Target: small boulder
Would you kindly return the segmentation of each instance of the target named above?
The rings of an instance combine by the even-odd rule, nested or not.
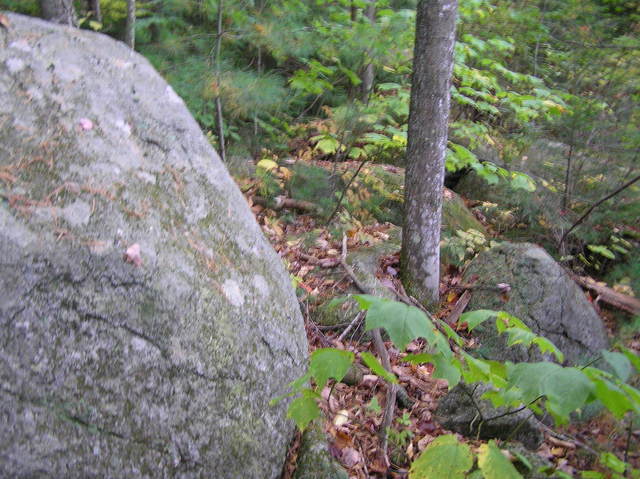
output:
[[[483,384],[471,385],[460,383],[441,399],[436,410],[436,417],[442,426],[448,429],[459,433],[467,437],[486,439],[511,439],[519,441],[530,449],[537,449],[544,439],[542,431],[538,421],[529,410],[525,409],[512,414],[504,414],[508,412],[505,408],[494,408],[490,401],[480,398],[484,393],[490,390],[490,386]]]
[[[519,318],[536,333],[552,341],[565,355],[567,362],[572,365],[580,365],[597,356],[608,344],[606,332],[602,321],[582,291],[557,262],[541,247],[527,243],[519,244],[505,242],[478,255],[465,272],[463,279],[465,283],[473,283],[472,298],[467,310],[484,309],[503,310]],[[474,332],[483,345],[477,352],[486,358],[516,362],[543,360],[536,347],[528,350],[521,346],[507,348],[505,336],[496,334],[495,326],[488,322],[477,327]],[[500,283],[508,285],[509,291],[503,291],[498,287]]]
[[[348,479],[348,475],[346,471],[331,455],[328,449],[327,439],[322,429],[322,424],[318,421],[314,421],[304,433],[297,462],[297,467],[294,475],[294,479]]]

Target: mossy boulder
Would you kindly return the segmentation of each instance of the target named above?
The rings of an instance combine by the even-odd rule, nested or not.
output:
[[[459,383],[440,400],[435,414],[437,419],[445,428],[459,433],[469,438],[494,439],[513,439],[521,442],[529,449],[535,450],[539,447],[544,438],[541,427],[538,421],[529,410],[525,409],[513,414],[504,414],[508,411],[504,408],[494,408],[489,400],[481,399],[482,394],[492,389],[487,384],[470,384]]]
[[[331,455],[328,449],[327,439],[325,434],[319,421],[314,421],[304,433],[302,439],[294,479],[348,479],[348,475],[346,471]]]
[[[472,298],[467,310],[488,309],[507,312],[519,318],[536,333],[552,341],[565,355],[567,362],[572,365],[580,365],[598,356],[600,350],[608,346],[607,335],[602,321],[582,291],[557,262],[541,247],[527,243],[520,244],[504,242],[499,245],[479,254],[466,270],[463,279],[466,284],[473,284]],[[507,347],[504,335],[498,336],[494,326],[489,321],[473,329],[483,345],[477,352],[490,360],[535,361],[543,359],[537,348],[527,349],[521,346]],[[499,288],[498,284],[508,285],[509,292]]]
[[[68,28],[8,13],[9,27],[0,29],[0,252],[0,339],[2,346],[0,402],[0,477],[278,478],[294,427],[286,418],[286,402],[272,408],[268,402],[285,391],[289,382],[303,373],[307,347],[301,314],[286,271],[254,220],[243,197],[183,103],[146,60],[120,43],[100,34]]]
[[[353,271],[360,283],[368,289],[374,295],[390,299],[396,299],[394,293],[379,281],[376,275],[379,265],[380,259],[384,256],[395,253],[401,248],[397,235],[393,235],[390,241],[381,242],[370,247],[361,248],[348,254],[346,261]],[[311,318],[318,324],[330,326],[350,323],[360,310],[356,300],[350,299],[336,305],[331,299],[323,303],[314,310]],[[371,336],[361,328],[353,331],[353,337],[369,340]],[[353,285],[345,294],[361,294],[360,290]]]

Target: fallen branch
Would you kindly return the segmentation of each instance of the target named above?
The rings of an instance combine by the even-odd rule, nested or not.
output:
[[[385,407],[381,426],[379,434],[381,445],[381,449],[387,466],[391,465],[387,454],[388,444],[388,439],[387,432],[392,423],[395,411],[395,407],[397,392],[397,385],[388,383]],[[376,351],[381,360],[382,365],[387,372],[393,374],[388,352],[382,339],[380,328],[372,329],[372,334]],[[342,253],[340,260],[341,265],[358,289],[365,294],[373,294],[357,278],[352,269],[346,262],[347,244],[346,236],[343,236]]]
[[[303,211],[316,213],[320,212],[320,207],[314,203],[302,200],[298,200],[282,196],[278,196],[272,201],[260,196],[253,196],[251,199],[254,204],[265,207],[278,211],[284,209],[294,209]]]
[[[471,294],[469,290],[465,290],[456,303],[454,307],[446,321],[450,326],[456,323],[460,317],[467,307],[471,299]]]
[[[635,183],[640,180],[640,174],[612,192],[596,202],[589,208],[586,211],[579,219],[575,221],[571,227],[564,233],[559,242],[559,249],[562,249],[563,244],[567,236],[589,216],[591,212],[603,203],[607,201]]]
[[[635,315],[640,314],[640,300],[634,297],[620,293],[606,286],[600,284],[590,278],[571,274],[572,279],[585,289],[595,292],[600,300],[616,308],[621,309]]]
[[[322,258],[318,258],[298,251],[298,256],[306,261],[311,264],[319,266],[325,268],[331,268],[340,265],[340,258],[334,257]]]

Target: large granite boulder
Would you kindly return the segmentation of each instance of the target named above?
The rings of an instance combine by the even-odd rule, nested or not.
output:
[[[463,278],[464,282],[473,284],[472,298],[467,310],[484,309],[503,310],[523,320],[534,332],[551,340],[565,355],[567,362],[572,365],[580,365],[598,356],[600,350],[607,347],[607,336],[602,321],[581,290],[554,259],[540,247],[532,244],[503,242],[498,246],[479,254],[466,271]],[[494,324],[487,322],[474,329],[482,344],[478,352],[487,358],[517,362],[542,360],[537,348],[528,350],[521,346],[506,348],[505,335],[497,335]],[[509,291],[496,285],[508,285]]]
[[[301,315],[286,271],[254,221],[243,198],[181,100],[145,60],[122,44],[99,34],[57,26],[10,13],[8,27],[0,30],[0,477],[50,478],[276,478],[280,474],[293,426],[285,418],[286,403],[271,408],[268,401],[286,390],[286,384],[302,374],[307,349]]]

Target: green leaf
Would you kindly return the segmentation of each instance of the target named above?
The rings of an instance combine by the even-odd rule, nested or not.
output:
[[[454,435],[444,435],[435,439],[412,464],[409,475],[409,479],[464,479],[467,473],[473,464],[473,457],[469,446],[459,442]]]
[[[624,473],[627,466],[625,462],[616,457],[613,453],[607,452],[601,454],[600,459],[601,464],[614,471],[620,474]]]
[[[594,392],[595,397],[602,402],[602,403],[616,418],[621,419],[627,411],[634,409],[634,406],[625,391],[612,382],[607,379],[604,372],[594,368],[586,368],[584,371],[592,381],[595,387]]]
[[[543,381],[548,377],[558,372],[562,367],[554,363],[548,362],[539,362],[535,363],[520,363],[507,365],[508,377],[509,382],[520,390],[522,402],[526,404],[544,394],[543,389]]]
[[[640,357],[631,350],[623,346],[619,346],[622,352],[627,358],[634,367],[636,370],[636,372],[640,373]]]
[[[303,395],[293,400],[289,406],[287,413],[287,417],[293,419],[297,426],[302,431],[307,427],[310,422],[320,416],[321,412],[317,403],[318,398],[313,394],[309,394],[309,390],[303,391]]]
[[[377,358],[368,352],[362,352],[361,357],[366,366],[375,374],[383,378],[388,382],[396,384],[398,383],[397,377],[392,373],[386,370],[377,359]]]
[[[444,332],[449,340],[452,340],[457,346],[462,347],[464,346],[464,340],[457,334],[455,330],[454,330],[444,321],[438,319],[438,323],[440,327]]]
[[[542,353],[552,353],[561,364],[564,360],[564,355],[551,341],[546,338],[538,336],[532,340],[533,344],[537,345]]]
[[[486,444],[482,444],[478,451],[478,465],[483,474],[485,479],[522,479],[522,477],[518,472],[510,461],[504,456],[494,440]]]
[[[333,378],[338,382],[342,380],[349,369],[355,358],[354,353],[333,348],[323,348],[315,350],[311,355],[310,360],[309,372],[315,380],[317,388],[320,390],[325,386],[329,378]]]
[[[491,318],[496,316],[498,313],[492,310],[477,310],[462,314],[457,322],[460,324],[467,323],[467,329],[471,331],[480,324]]]
[[[615,255],[611,250],[604,246],[600,245],[587,245],[587,248],[591,251],[607,258],[611,259],[615,259]]]
[[[617,377],[622,381],[625,382],[628,380],[632,372],[632,368],[631,363],[626,355],[620,353],[614,352],[610,352],[606,350],[602,350],[601,354],[604,359],[612,368]]]
[[[547,401],[546,406],[549,411],[559,423],[563,423],[567,421],[570,413],[582,407],[590,396],[593,390],[593,385],[589,378],[581,371],[575,368],[560,368],[555,372],[548,375],[541,383],[541,393],[547,397]]]
[[[521,173],[513,173],[513,177],[511,183],[512,188],[517,189],[521,189],[529,192],[533,192],[537,189],[535,183],[528,175]]]
[[[384,328],[397,348],[403,352],[409,342],[420,337],[426,339],[431,344],[435,343],[437,339],[435,333],[434,326],[423,312],[412,306],[408,306],[402,303],[368,295],[354,295],[361,308],[367,310],[366,325],[366,331],[378,328]]]
[[[374,396],[366,406],[366,408],[370,410],[376,414],[380,414],[382,410],[382,409],[378,401],[376,396]]]
[[[435,367],[433,374],[433,377],[447,380],[449,389],[451,389],[459,383],[461,378],[461,366],[459,361],[457,358],[449,359],[440,354],[438,354],[433,356],[433,363]]]
[[[316,144],[316,149],[320,150],[323,154],[335,154],[338,149],[340,145],[339,141],[333,138],[325,138],[321,140]]]

